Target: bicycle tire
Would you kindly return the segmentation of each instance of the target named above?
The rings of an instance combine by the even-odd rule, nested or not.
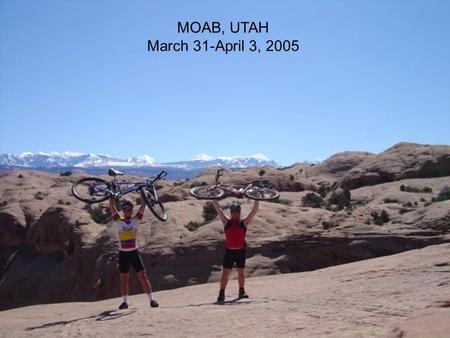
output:
[[[279,192],[273,189],[257,187],[253,187],[249,188],[244,194],[244,196],[250,199],[255,200],[271,200],[275,199],[279,197]]]
[[[95,184],[99,185],[103,185],[101,189],[109,189],[108,182],[100,178],[89,177],[87,178],[83,178],[79,180],[72,185],[71,191],[74,196],[79,200],[83,202],[91,204],[98,203],[105,201],[110,197],[103,192],[98,192],[102,195],[99,195],[98,198],[92,195],[96,194],[95,190]],[[82,191],[84,187],[87,191]]]
[[[215,199],[217,200],[223,198],[225,194],[224,190],[218,187],[214,187],[205,185],[207,186],[201,186],[195,187],[190,190],[190,194],[198,199],[203,200],[211,200]]]
[[[168,218],[167,213],[163,205],[159,199],[156,202],[156,197],[154,196],[154,192],[148,187],[142,187],[140,190],[142,198],[143,198],[146,204],[155,217],[162,221],[167,221]]]

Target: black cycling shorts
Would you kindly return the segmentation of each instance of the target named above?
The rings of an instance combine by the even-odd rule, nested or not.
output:
[[[136,250],[130,251],[119,251],[119,267],[120,273],[128,273],[130,265],[131,265],[136,272],[136,273],[144,269],[143,263],[137,249]]]
[[[231,269],[236,262],[236,268],[244,268],[246,259],[245,254],[245,248],[236,250],[230,249],[227,248],[223,259],[223,268]]]

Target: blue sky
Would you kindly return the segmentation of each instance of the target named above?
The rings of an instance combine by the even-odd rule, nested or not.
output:
[[[324,159],[336,152],[348,150],[363,150],[379,152],[400,141],[450,145],[450,2],[433,0],[251,1],[48,1],[0,0],[0,153],[55,151],[97,152],[124,157],[147,154],[161,162],[189,159],[200,153],[229,156],[262,153],[281,164],[305,160]],[[147,53],[147,39],[170,41],[205,39],[216,42],[219,38],[229,41],[254,38],[262,45],[266,39],[299,39],[301,48],[299,53],[238,53],[226,55],[219,53]],[[217,20],[224,26],[230,21],[269,21],[270,34],[181,35],[177,33],[177,21],[204,21]]]

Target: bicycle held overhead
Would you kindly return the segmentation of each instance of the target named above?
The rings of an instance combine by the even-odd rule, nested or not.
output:
[[[83,178],[74,183],[72,187],[72,192],[75,197],[81,201],[91,204],[98,203],[105,201],[112,196],[115,196],[117,200],[121,196],[134,192],[140,193],[143,199],[151,211],[160,221],[167,221],[167,214],[163,205],[159,199],[156,191],[155,182],[167,176],[167,171],[161,171],[155,178],[142,181],[133,182],[128,180],[121,180],[117,179],[117,176],[122,176],[125,174],[112,168],[108,170],[108,175],[113,177],[113,179],[109,181],[96,177],[91,177]]]
[[[215,178],[215,183],[210,185],[204,185],[192,188],[190,191],[191,195],[199,199],[221,199],[228,196],[233,196],[239,198],[244,197],[255,200],[272,200],[279,197],[279,192],[271,188],[267,182],[261,179],[252,182],[247,184],[226,184],[220,183],[219,179],[223,174],[224,169],[218,169]]]

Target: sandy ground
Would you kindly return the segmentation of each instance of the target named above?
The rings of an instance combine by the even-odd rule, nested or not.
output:
[[[450,244],[442,244],[391,256],[373,259],[309,272],[252,278],[247,279],[247,289],[251,297],[247,300],[236,300],[237,290],[237,280],[230,281],[226,302],[223,306],[215,304],[218,288],[217,282],[155,293],[161,308],[150,308],[146,296],[142,294],[130,297],[130,308],[126,310],[116,310],[120,302],[118,298],[88,303],[67,303],[31,306],[0,312],[0,337],[121,337],[125,336],[134,337],[148,336],[161,337],[351,337],[376,337],[385,336],[406,319],[410,320],[417,311],[424,311],[430,304],[450,300]],[[441,337],[448,324],[443,318],[450,318],[450,307],[445,307],[430,316],[440,317],[439,325],[430,337]],[[421,325],[410,322],[408,327],[423,329]]]

